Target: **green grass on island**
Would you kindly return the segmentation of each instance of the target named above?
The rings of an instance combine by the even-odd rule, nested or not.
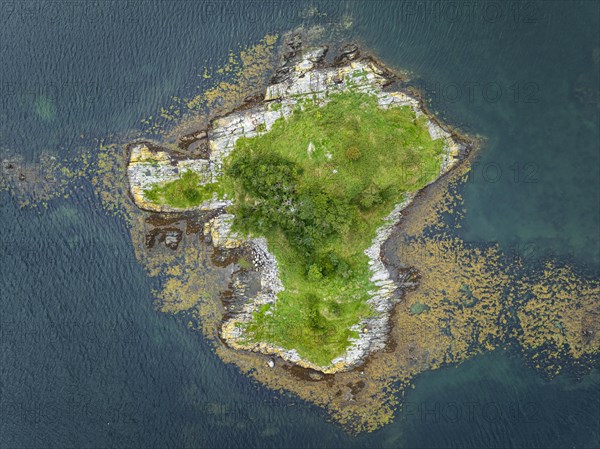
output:
[[[188,208],[198,206],[203,202],[212,198],[214,193],[219,193],[220,189],[217,183],[207,184],[203,184],[201,176],[197,173],[188,169],[182,174],[180,178],[163,184],[155,184],[151,188],[144,191],[144,195],[147,200],[156,204],[164,204],[178,208]]]
[[[343,353],[357,333],[352,327],[374,312],[367,303],[370,294],[376,287],[370,280],[369,261],[364,251],[371,243],[377,229],[396,204],[438,176],[444,142],[430,138],[426,116],[417,117],[409,106],[379,109],[376,96],[354,92],[330,95],[327,105],[319,106],[305,99],[290,117],[279,119],[268,132],[262,128],[258,137],[237,139],[235,149],[225,162],[219,183],[203,185],[198,174],[188,170],[178,180],[156,185],[144,192],[149,201],[181,208],[191,207],[226,191],[233,196],[234,229],[244,235],[265,237],[278,262],[284,287],[275,305],[261,308],[245,328],[248,341],[265,341],[287,349],[296,349],[301,357],[323,367]]]
[[[279,119],[270,131],[253,138],[240,138],[226,163],[223,178],[234,195],[234,229],[246,235],[265,236],[278,262],[285,291],[280,293],[276,304],[264,306],[247,326],[246,335],[250,341],[266,341],[287,349],[296,349],[303,358],[324,367],[343,353],[357,333],[350,328],[374,312],[367,303],[369,292],[377,287],[370,282],[369,260],[363,252],[371,243],[377,229],[396,204],[403,200],[407,193],[417,191],[439,175],[443,142],[430,137],[425,116],[417,117],[410,107],[379,108],[375,96],[353,92],[332,95],[324,107],[307,101],[287,119]]]

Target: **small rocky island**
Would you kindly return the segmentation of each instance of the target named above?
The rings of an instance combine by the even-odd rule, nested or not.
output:
[[[144,141],[129,145],[128,177],[131,196],[138,208],[158,213],[210,214],[204,225],[204,235],[216,249],[232,254],[254,282],[236,282],[235,300],[222,320],[221,339],[232,348],[281,357],[288,362],[325,373],[345,371],[362,364],[370,353],[384,349],[389,332],[390,313],[408,282],[408,276],[387,269],[380,250],[416,193],[451,169],[469,150],[469,144],[430,115],[417,96],[403,88],[402,79],[374,58],[361,55],[356,45],[345,46],[333,57],[326,47],[303,48],[301,42],[291,43],[263,96],[253,98],[229,114],[211,119],[208,127],[180,138],[181,152],[169,151]]]

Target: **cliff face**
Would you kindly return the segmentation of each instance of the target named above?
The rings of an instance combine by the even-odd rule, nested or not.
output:
[[[262,100],[257,102],[251,107],[214,119],[207,130],[197,133],[195,141],[209,149],[209,159],[183,159],[144,144],[132,145],[128,170],[131,193],[137,206],[146,210],[158,212],[177,212],[191,210],[221,210],[232,204],[231,198],[214,197],[191,208],[182,209],[151,202],[144,193],[154,185],[174,181],[186,170],[199,174],[202,183],[208,184],[217,182],[225,159],[234,149],[237,140],[242,137],[252,137],[268,132],[277,120],[289,116],[308,99],[322,106],[329,101],[330,94],[349,90],[369,93],[377,97],[379,107],[384,109],[397,106],[410,106],[418,117],[427,114],[422,108],[418,99],[405,92],[383,89],[394,81],[394,75],[371,58],[361,58],[356,47],[345,48],[332,65],[325,63],[327,47],[319,47],[287,54],[285,62],[277,71]],[[288,361],[327,373],[350,369],[362,363],[368,354],[384,348],[389,330],[389,314],[399,298],[399,286],[391,277],[381,258],[381,246],[390,235],[412,197],[397,205],[377,232],[372,245],[364,251],[370,260],[371,280],[378,288],[370,293],[369,302],[375,312],[374,316],[365,319],[353,327],[358,334],[345,353],[326,366],[320,366],[302,359],[294,348],[280,348],[266,342],[252,342],[244,334],[244,325],[252,320],[253,314],[262,304],[276,304],[278,292],[283,290],[276,259],[268,250],[267,241],[263,238],[244,240],[231,232],[231,216],[225,213],[205,223],[204,234],[218,247],[230,249],[244,246],[252,255],[252,262],[260,274],[261,288],[256,296],[248,299],[240,311],[223,323],[222,337],[231,347],[280,356]],[[428,129],[432,140],[443,139],[444,151],[440,175],[448,171],[466,150],[466,146],[448,132],[434,119],[428,116]]]

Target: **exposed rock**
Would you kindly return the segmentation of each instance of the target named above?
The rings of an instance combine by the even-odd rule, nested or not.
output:
[[[323,46],[319,47],[308,49],[304,52],[303,58],[310,61],[315,64],[320,64],[324,59],[328,51],[328,46]]]
[[[276,84],[281,82],[284,81],[289,78],[292,73],[292,66],[283,66],[276,71],[274,76],[272,77],[271,82],[272,84]]]
[[[180,148],[186,149],[193,143],[199,140],[207,138],[207,134],[206,130],[200,130],[195,132],[185,135],[179,138],[179,144],[178,144]]]
[[[351,44],[346,44],[345,46],[340,49],[340,54],[344,56],[348,57],[352,56],[350,57],[355,60],[359,53],[358,50],[358,46],[355,44],[349,43]]]
[[[231,231],[232,221],[234,216],[230,214],[222,214],[210,220],[205,224],[204,231],[205,236],[209,237],[214,247],[228,249],[239,248],[244,242],[240,237]]]
[[[299,51],[302,46],[302,39],[300,35],[298,34],[293,35],[287,43],[287,44],[290,49],[294,51]]]
[[[153,248],[157,242],[165,243],[165,246],[173,250],[177,249],[184,233],[180,229],[173,227],[158,227],[153,229],[146,234],[146,244],[148,248]]]
[[[210,159],[210,153],[211,155],[210,147],[209,143],[207,139],[201,139],[190,144],[187,149],[187,154],[193,158]]]
[[[358,58],[359,56],[358,46],[354,44],[348,44],[340,49],[340,55],[336,58],[335,63],[336,65],[340,65],[347,62],[352,61]]]
[[[325,376],[321,372],[317,371],[310,371],[308,375],[311,380],[318,381],[322,380]]]
[[[170,248],[173,249],[177,249],[179,242],[180,241],[182,236],[181,233],[173,232],[167,232],[166,236],[165,237],[165,245]]]

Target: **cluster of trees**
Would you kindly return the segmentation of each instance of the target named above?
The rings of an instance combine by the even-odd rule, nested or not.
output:
[[[314,186],[299,188],[299,181],[303,171],[299,165],[276,154],[250,154],[246,153],[235,159],[227,170],[227,174],[242,186],[246,196],[237,203],[235,213],[237,227],[247,232],[266,235],[277,228],[282,231],[290,244],[303,256],[306,272],[309,279],[314,280],[337,273],[346,276],[350,276],[350,266],[332,251],[324,251],[325,244],[333,235],[342,235],[350,230],[355,214],[352,206],[342,199],[330,194],[321,188]]]
[[[387,201],[398,194],[397,188],[394,186],[389,186],[385,188],[378,186],[374,183],[370,183],[355,199],[356,204],[363,210],[367,210],[385,203]]]

